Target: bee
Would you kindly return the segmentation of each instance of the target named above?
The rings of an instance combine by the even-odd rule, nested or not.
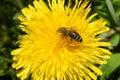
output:
[[[63,34],[63,36],[69,37],[74,40],[80,42],[82,42],[82,38],[81,35],[74,30],[63,27],[60,28],[56,31]]]

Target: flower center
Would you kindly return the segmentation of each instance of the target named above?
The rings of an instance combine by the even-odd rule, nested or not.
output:
[[[74,49],[79,48],[81,43],[75,40],[68,36],[65,36],[61,34],[59,34],[59,38],[58,45],[57,46],[61,48],[65,47],[66,48],[73,48]]]

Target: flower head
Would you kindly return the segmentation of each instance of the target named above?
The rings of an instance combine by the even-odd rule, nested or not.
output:
[[[75,4],[72,8],[70,0],[69,1],[67,5],[65,5],[65,0],[51,0],[53,1],[48,0],[48,5],[42,0],[37,1],[37,0],[33,2],[34,7],[30,5],[26,8],[22,8],[22,14],[23,12],[24,16],[19,16],[22,25],[20,25],[21,29],[27,34],[21,36],[21,40],[19,42],[19,48],[12,51],[13,58],[14,62],[12,66],[14,68],[21,72],[17,73],[17,75],[22,80],[24,79],[31,74],[31,76],[33,80],[92,80],[90,79],[96,80],[97,78],[95,74],[102,75],[102,71],[97,67],[96,68],[95,64],[106,64],[106,59],[110,58],[110,54],[109,50],[100,47],[109,46],[110,44],[106,42],[100,42],[101,38],[95,36],[99,34],[105,32],[109,30],[109,28],[105,26],[106,22],[102,19],[98,19],[98,20],[92,22],[91,20],[97,15],[96,13],[88,17],[88,15],[90,11],[90,5],[87,4],[90,3],[86,0],[82,1],[75,0]],[[80,39],[82,40],[77,40]]]

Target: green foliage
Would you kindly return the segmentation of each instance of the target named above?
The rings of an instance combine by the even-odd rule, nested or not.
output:
[[[106,3],[109,11],[115,23],[120,26],[119,18],[118,18],[117,14],[116,14],[112,4],[111,0],[106,0]]]
[[[16,73],[11,66],[12,62],[13,64],[12,57],[10,54],[11,50],[12,50],[18,47],[18,45],[16,43],[17,39],[18,41],[18,36],[21,32],[21,31],[18,26],[19,25],[19,21],[18,21],[17,17],[20,13],[21,9],[31,3],[32,3],[33,0],[22,0],[24,1],[18,0],[2,0],[0,3],[0,80],[18,80],[16,76],[15,75]]]
[[[13,63],[12,58],[12,57],[10,54],[11,50],[12,50],[18,47],[18,45],[16,42],[18,39],[18,35],[23,33],[22,32],[19,28],[18,25],[19,25],[19,21],[17,18],[17,16],[21,14],[21,10],[23,7],[27,7],[28,4],[32,4],[32,1],[34,0],[2,0],[0,3],[0,80],[18,80],[15,75],[16,73],[14,69],[12,69],[11,64]],[[108,64],[99,67],[103,70],[104,73],[102,77],[99,77],[99,80],[120,80],[120,44],[120,0],[89,0],[92,4],[91,9],[92,9],[90,14],[94,13],[98,13],[98,14],[97,18],[101,17],[105,19],[108,23],[107,26],[109,26],[111,30],[107,33],[102,34],[101,36],[104,37],[105,40],[111,42],[112,46],[107,48],[110,49],[113,54],[110,60],[108,60]],[[29,77],[25,80],[30,80],[30,77]],[[73,4],[76,1],[72,0]],[[43,0],[46,2],[47,2],[47,0]],[[69,0],[65,0],[67,1]],[[115,54],[116,53],[118,54]]]
[[[101,66],[102,71],[104,71],[103,77],[102,75],[100,78],[100,80],[105,80],[110,77],[108,76],[113,72],[119,67],[120,67],[120,61],[119,63],[120,59],[120,53],[115,53],[117,54],[112,54],[111,59],[107,61],[109,62],[105,65]]]
[[[114,47],[118,45],[119,44],[120,36],[120,35],[116,33],[112,35],[110,41],[110,42],[112,45],[112,47]]]

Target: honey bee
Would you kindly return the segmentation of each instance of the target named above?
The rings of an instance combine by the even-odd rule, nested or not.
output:
[[[63,34],[63,36],[69,37],[74,40],[80,42],[82,42],[82,37],[79,35],[81,34],[79,34],[74,30],[63,27],[60,28],[56,31],[59,32]]]

